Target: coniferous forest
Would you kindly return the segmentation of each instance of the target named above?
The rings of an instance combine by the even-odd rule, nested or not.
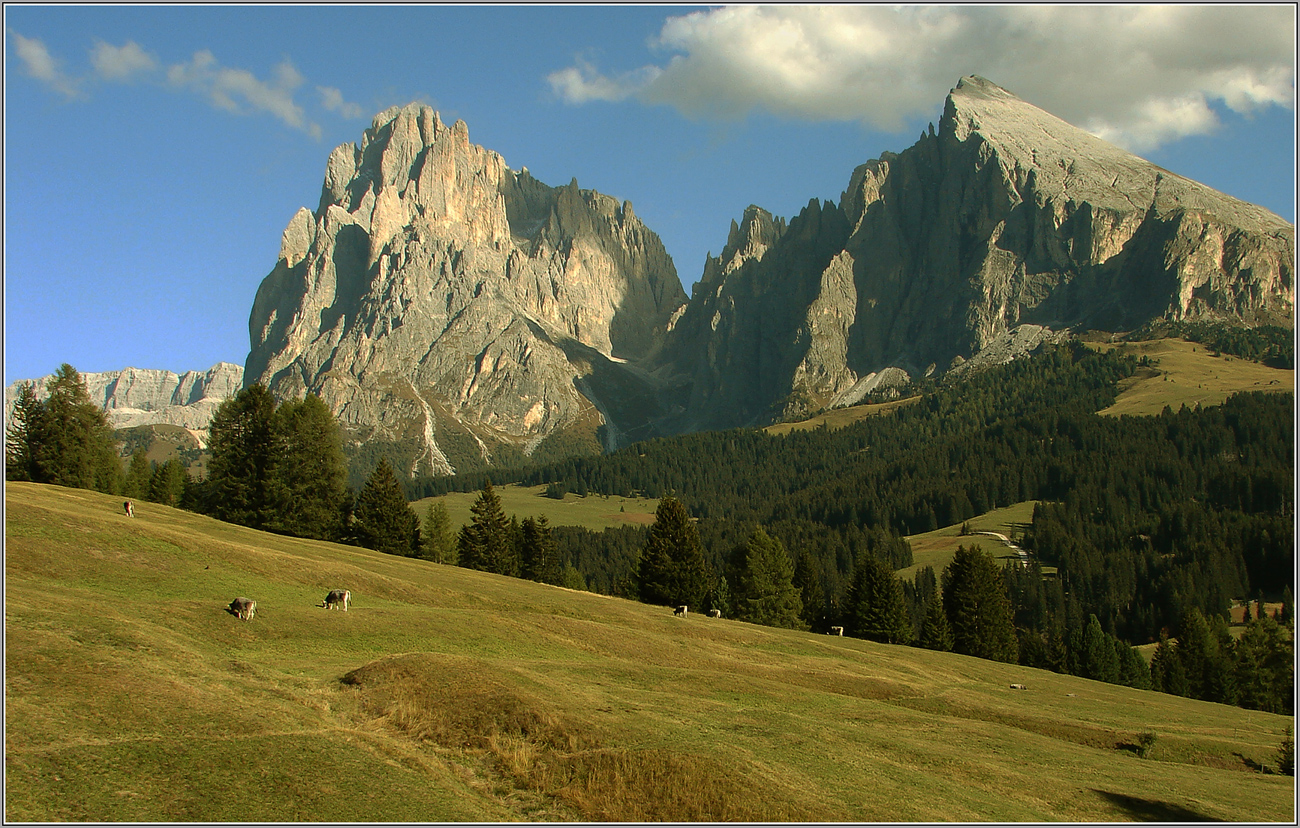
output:
[[[1244,600],[1284,601],[1284,621],[1290,622],[1293,569],[1293,398],[1288,394],[1241,393],[1219,406],[1165,411],[1156,416],[1107,417],[1096,414],[1115,400],[1117,382],[1132,375],[1142,362],[1130,355],[1098,353],[1076,344],[1054,347],[954,383],[921,388],[917,402],[835,431],[795,431],[781,437],[746,428],[641,442],[609,455],[491,474],[491,479],[573,492],[677,498],[690,510],[712,576],[705,607],[717,606],[719,591],[735,605],[739,561],[754,530],[761,527],[788,550],[803,598],[800,616],[806,627],[926,645],[924,631],[975,655],[990,647],[1006,660],[1107,680],[1255,707],[1225,680],[1188,686],[1147,667],[1131,646],[1194,636],[1198,619],[1208,629],[1194,659],[1187,644],[1180,657],[1236,673],[1244,656],[1226,639],[1229,607]],[[926,569],[900,591],[910,630],[882,625],[895,611],[864,613],[862,568],[878,560],[894,571],[912,565],[904,536],[952,525],[995,508],[1029,500],[1041,501],[1020,545],[1034,555],[1030,565],[1006,567],[1000,587],[1009,601],[1011,625],[984,641],[963,645],[963,629],[941,631],[933,609],[940,574]],[[637,562],[646,542],[645,529],[590,531],[568,527],[556,534],[562,555],[596,589],[637,597]],[[1290,650],[1265,619],[1255,619],[1249,638],[1263,651],[1248,658],[1275,662],[1268,706],[1289,706]],[[416,496],[479,489],[487,474],[420,480]],[[949,610],[942,620],[949,625],[962,621]],[[1056,567],[1055,577],[1044,577],[1040,567]]]
[[[777,436],[748,428],[639,442],[614,453],[522,469],[403,482],[380,462],[360,492],[347,491],[338,425],[318,398],[278,405],[257,385],[224,402],[212,424],[209,477],[189,480],[177,462],[149,468],[139,455],[124,469],[111,455],[111,432],[70,366],[64,366],[44,403],[26,389],[6,438],[6,476],[144,496],[261,529],[330,540],[661,604],[685,604],[730,618],[946,650],[1275,712],[1292,710],[1294,403],[1290,394],[1239,393],[1221,405],[1142,416],[1100,416],[1142,361],[1119,352],[1099,353],[1073,342],[947,383],[924,382],[911,403],[831,432],[823,428]],[[1032,555],[1026,564],[1001,567],[987,554],[964,546],[941,573],[927,566],[905,582],[895,572],[913,564],[906,536],[956,524],[996,508],[1027,501],[1039,502],[1019,544]],[[504,514],[491,484],[547,485],[548,494],[640,495],[662,499],[654,526],[593,531]],[[442,508],[417,517],[407,500],[454,491],[481,491],[471,523],[455,534]],[[1263,335],[1231,337],[1197,329],[1189,332],[1224,348],[1293,363],[1290,351]],[[1248,625],[1238,640],[1228,632],[1228,608],[1246,602]],[[1284,604],[1276,620],[1263,610],[1265,601]],[[1149,664],[1133,648],[1155,643]]]

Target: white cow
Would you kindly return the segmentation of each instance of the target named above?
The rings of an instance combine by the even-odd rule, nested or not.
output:
[[[829,634],[832,635],[843,636],[843,626],[831,626]]]
[[[323,606],[327,609],[334,609],[340,607],[346,612],[349,606],[351,596],[349,590],[340,590],[336,589],[329,592],[326,597]]]
[[[230,611],[242,620],[251,620],[254,616],[256,611],[257,605],[255,601],[242,597],[238,597],[231,602],[229,607]]]
[[[715,608],[708,611],[708,616],[712,618],[722,618],[721,610]]]

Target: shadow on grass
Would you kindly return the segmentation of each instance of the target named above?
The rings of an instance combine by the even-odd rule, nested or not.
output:
[[[1121,809],[1130,817],[1136,821],[1157,822],[1216,822],[1223,821],[1176,804],[1156,800],[1140,798],[1118,793],[1092,789],[1094,793]]]

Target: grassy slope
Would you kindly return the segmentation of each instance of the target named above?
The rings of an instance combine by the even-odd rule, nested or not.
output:
[[[1184,404],[1206,406],[1222,404],[1231,394],[1242,391],[1274,391],[1295,393],[1295,371],[1274,368],[1230,355],[1214,356],[1205,345],[1178,339],[1161,339],[1152,341],[1120,344],[1089,343],[1089,347],[1104,351],[1118,347],[1125,351],[1150,357],[1156,363],[1152,369],[1142,370],[1134,377],[1121,383],[1119,395],[1114,405],[1100,412],[1105,415],[1158,415],[1166,404],[1176,411]]]
[[[1249,764],[1271,765],[1289,719],[969,658],[691,616],[683,620],[660,608],[360,550],[263,534],[144,502],[133,521],[119,514],[120,499],[85,491],[12,483],[6,490],[6,819],[11,820],[393,821],[604,820],[1064,821],[1167,820],[1293,821],[1293,779],[1249,771]],[[352,612],[328,612],[316,606],[330,587],[349,587],[356,597]],[[240,623],[223,609],[238,594],[260,602],[256,619]],[[1148,760],[1122,748],[1145,729],[1159,736]]]
[[[831,410],[802,421],[776,424],[766,427],[762,430],[777,437],[795,431],[813,430],[824,426],[830,430],[836,430],[873,415],[889,413],[900,407],[911,404],[919,400],[919,395],[883,403],[859,405]]]
[[[546,486],[525,487],[512,484],[493,487],[500,499],[506,515],[515,515],[520,519],[545,515],[552,526],[579,526],[599,531],[605,528],[634,524],[648,525],[653,521],[659,500],[639,497],[608,496],[593,494],[583,498],[568,492],[562,501],[544,496]],[[429,504],[440,499],[447,509],[454,530],[470,522],[471,507],[481,493],[476,491],[468,493],[454,492],[434,498],[425,498],[411,504],[416,514],[423,518]]]
[[[954,556],[958,546],[977,546],[1004,562],[1020,559],[996,537],[975,534],[966,536],[960,535],[961,523],[935,530],[907,537],[913,553],[913,566],[897,571],[900,577],[911,579],[925,566],[932,566],[938,575]],[[1036,501],[1027,501],[988,512],[967,521],[973,532],[992,531],[1011,537],[1020,536],[1031,524]]]

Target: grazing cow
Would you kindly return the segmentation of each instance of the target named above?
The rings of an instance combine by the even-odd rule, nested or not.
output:
[[[707,615],[711,618],[722,618],[721,609],[710,609]]]
[[[229,611],[241,620],[250,620],[254,617],[257,606],[256,602],[247,598],[242,597],[238,597],[231,602],[229,607]]]
[[[674,615],[679,616],[686,617],[688,613],[688,605],[682,605],[674,608]]]
[[[830,635],[843,636],[843,632],[844,628],[841,626],[832,626],[829,633]]]
[[[336,589],[329,592],[326,597],[323,606],[328,609],[334,609],[340,607],[346,612],[350,602],[350,591]]]
[[[123,503],[124,512],[127,517],[133,517],[133,506],[132,501],[128,500]]]

